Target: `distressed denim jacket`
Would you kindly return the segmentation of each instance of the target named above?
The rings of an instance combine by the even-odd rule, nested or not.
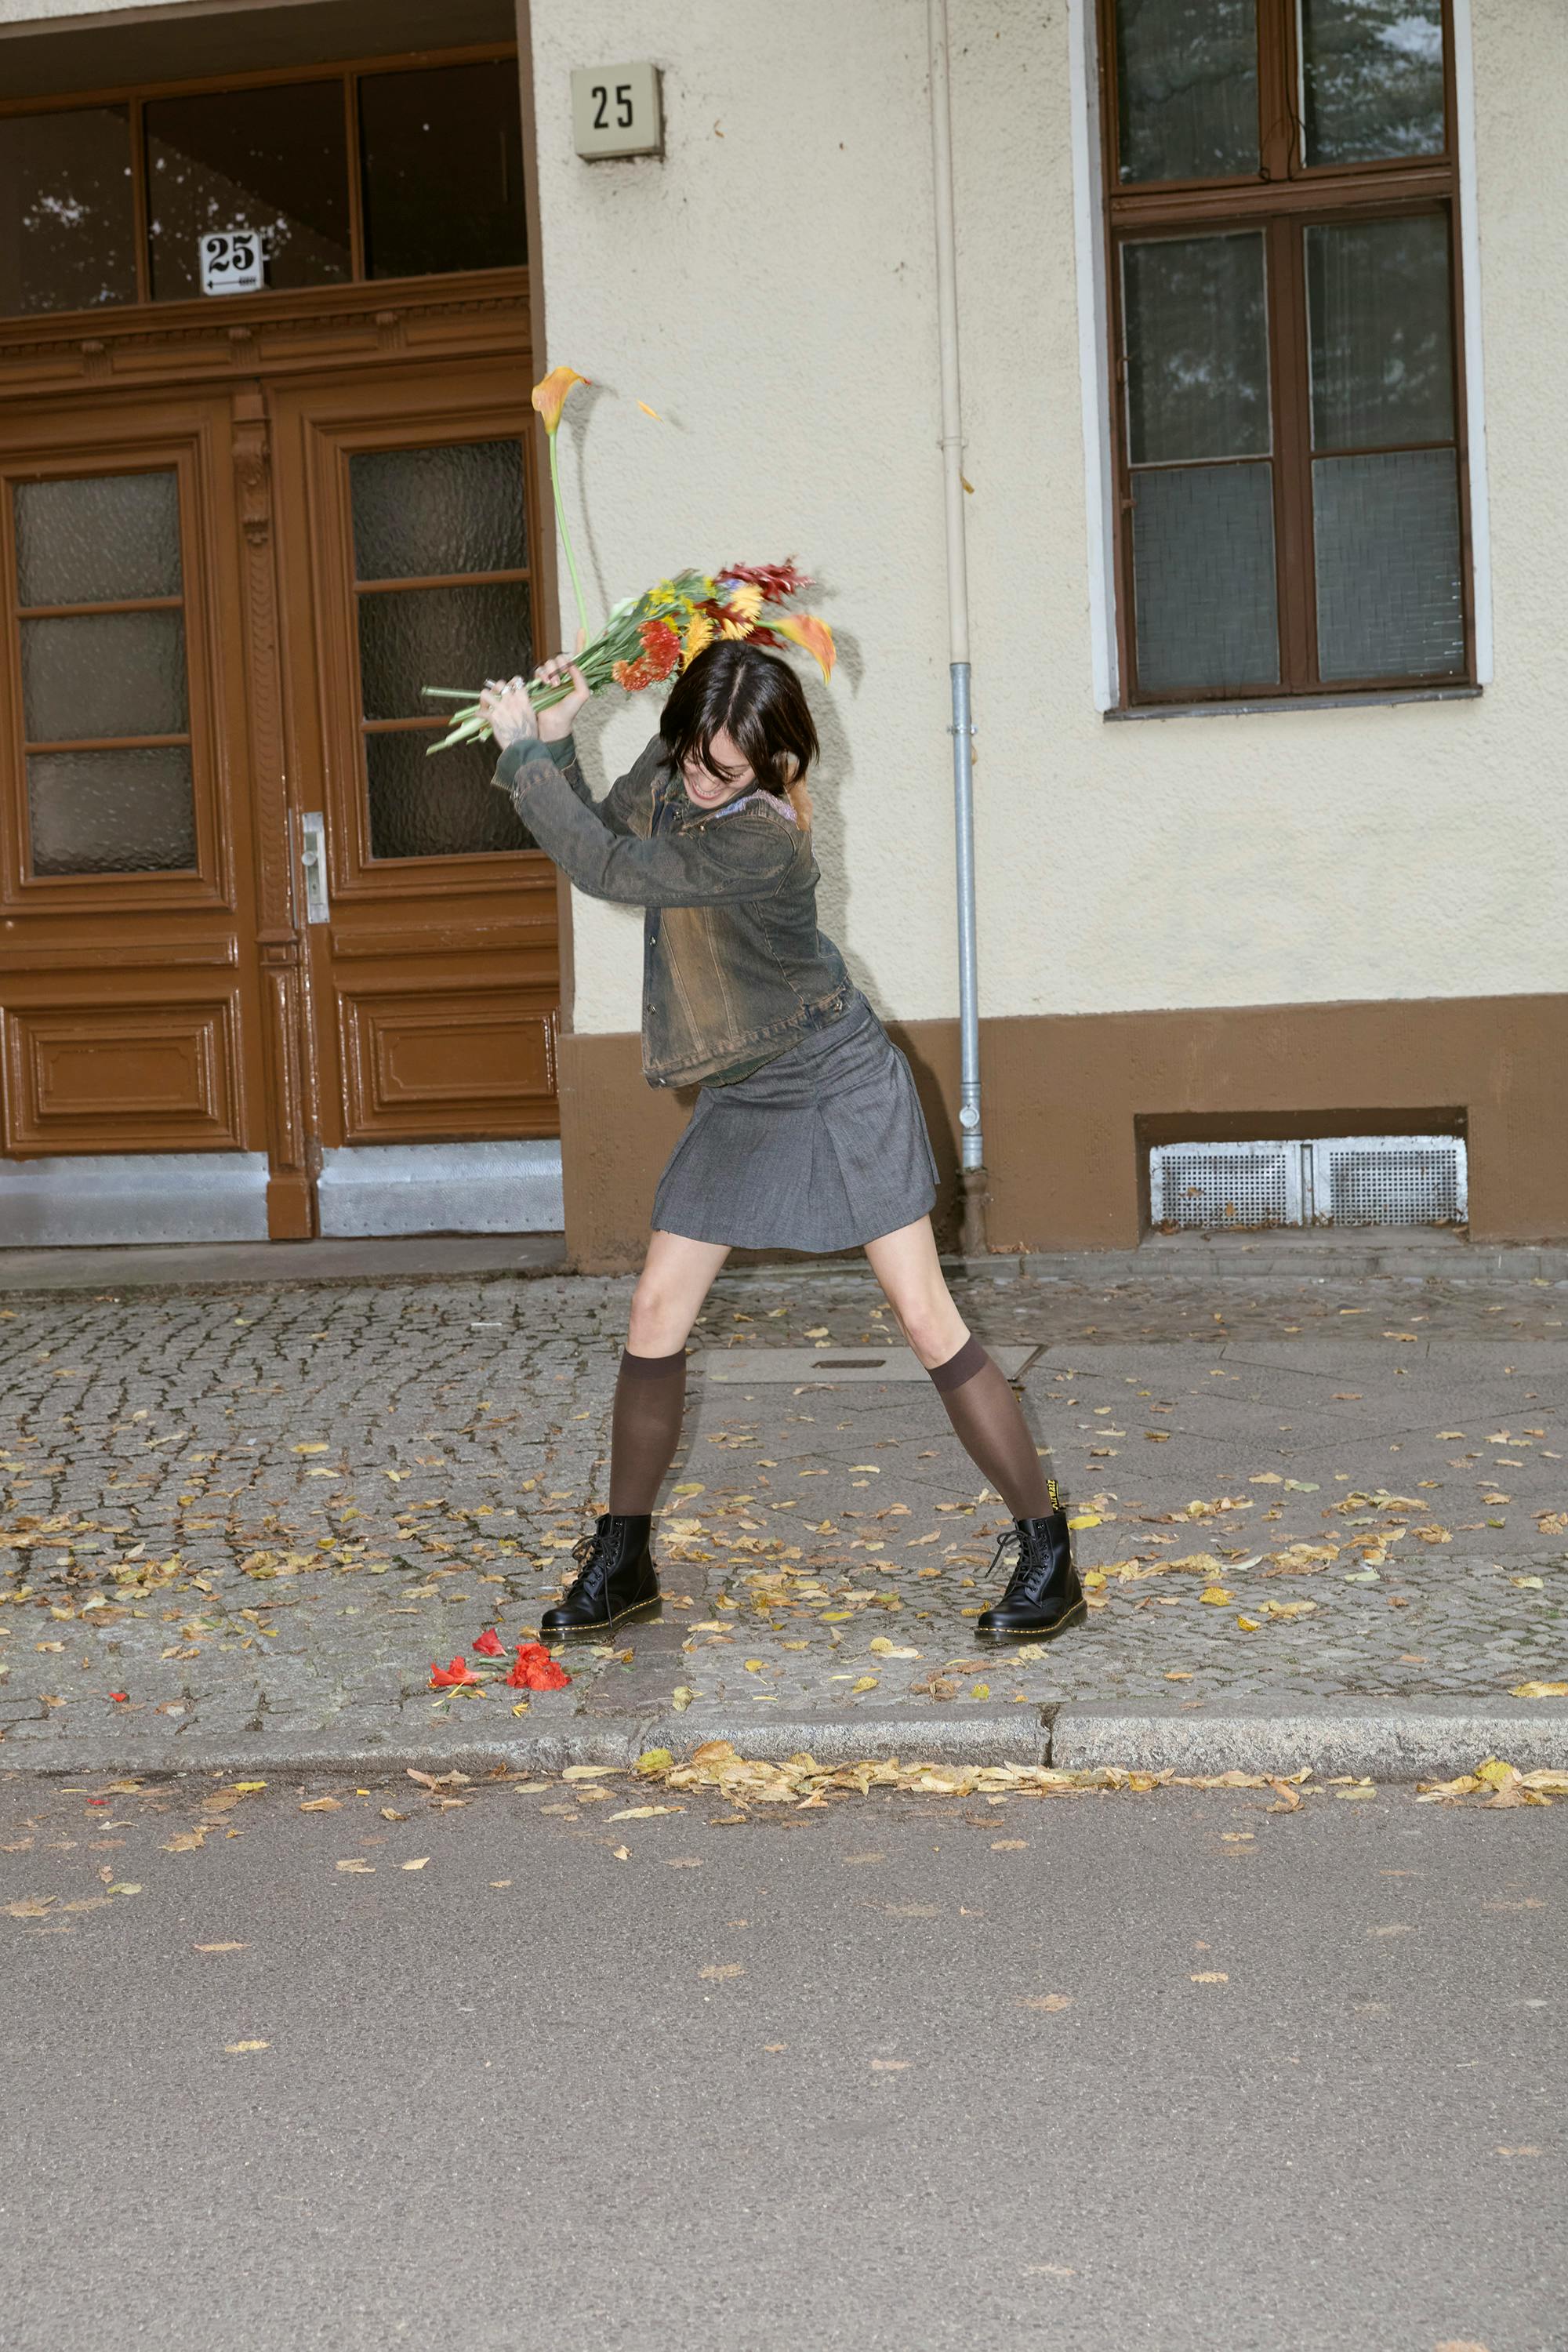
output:
[[[742,795],[712,811],[691,803],[657,735],[601,803],[593,802],[571,740],[546,744],[531,738],[503,751],[495,776],[534,840],[587,896],[646,908],[641,1053],[645,1077],[655,1087],[688,1085],[771,1058],[840,1016],[853,991],[838,950],[816,927],[816,891],[819,877],[807,830],[796,825],[790,804],[761,791]]]

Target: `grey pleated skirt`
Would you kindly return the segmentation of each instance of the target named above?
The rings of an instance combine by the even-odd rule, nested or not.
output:
[[[937,1194],[937,1171],[909,1061],[890,1040],[865,995],[855,990],[841,1018],[738,1082],[701,1088],[689,1124],[662,1173],[653,1204],[652,1229],[733,1246],[830,1253],[854,1247],[915,1222],[931,1211]]]

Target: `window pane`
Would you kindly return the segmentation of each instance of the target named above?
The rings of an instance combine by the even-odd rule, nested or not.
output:
[[[14,494],[17,552],[18,600],[23,606],[95,603],[180,594],[181,577],[177,481],[173,470],[16,484]]]
[[[527,568],[521,449],[513,440],[361,453],[350,460],[356,576],[363,581]]]
[[[1463,675],[1465,657],[1457,459],[1453,451],[1438,450],[1318,460],[1312,467],[1320,673],[1324,681]]]
[[[496,759],[495,745],[468,745],[427,758],[428,733],[412,732],[372,735],[365,738],[372,855],[380,859],[529,850],[535,846],[505,793],[491,782]]]
[[[49,742],[184,732],[187,721],[183,615],[175,610],[107,615],[26,620],[20,624],[25,725],[28,741]]]
[[[190,754],[185,747],[147,747],[138,749],[36,754],[26,760],[34,874],[124,874],[191,869],[197,864]]]
[[[0,312],[15,315],[134,302],[137,298],[129,110],[120,105],[12,118],[0,124]]]
[[[1442,215],[1422,215],[1306,230],[1314,447],[1327,449],[1448,439],[1454,432],[1449,262],[1447,221]]]
[[[1445,149],[1443,35],[1441,0],[1300,0],[1303,72],[1303,131],[1305,158],[1310,164],[1331,164],[1435,154]]]
[[[1116,0],[1119,114],[1119,175],[1123,183],[1230,176],[1256,173],[1259,166],[1256,0]]]
[[[1134,464],[1267,454],[1270,435],[1263,236],[1253,232],[1124,244],[1122,257],[1130,457]]]
[[[486,678],[528,672],[532,660],[529,592],[526,583],[385,592],[362,595],[358,601],[363,716],[371,720],[431,715],[433,706],[419,692],[423,685],[479,688]]]
[[[423,71],[366,75],[359,82],[368,276],[381,278],[484,268],[521,263],[527,259],[518,66],[505,59]]]
[[[269,256],[268,284],[285,289],[348,278],[351,269],[347,144],[342,83],[331,80],[154,100],[145,110],[150,242],[154,299],[177,299],[201,295],[199,241],[203,234],[245,226],[267,236]]]
[[[1133,477],[1133,560],[1138,684],[1145,691],[1199,690],[1278,684],[1279,664],[1271,465],[1255,464],[1141,472]]]

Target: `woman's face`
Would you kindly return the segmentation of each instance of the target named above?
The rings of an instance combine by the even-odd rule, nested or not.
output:
[[[712,774],[693,753],[682,761],[682,776],[689,799],[699,807],[714,808],[748,789],[754,782],[754,775],[729,732],[721,729],[715,733],[710,748],[710,757],[719,767],[733,772],[729,781]]]

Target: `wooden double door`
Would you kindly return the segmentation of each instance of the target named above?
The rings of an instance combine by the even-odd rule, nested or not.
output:
[[[527,350],[442,350],[422,358],[372,318],[312,326],[248,374],[227,351],[185,383],[137,384],[121,352],[102,382],[61,398],[0,400],[0,1013],[4,1040],[3,1179],[36,1160],[116,1165],[135,1155],[166,1155],[181,1180],[243,1171],[232,1230],[304,1239],[319,1231],[318,1179],[384,1147],[459,1146],[556,1136],[554,1034],[559,992],[557,885],[475,749],[426,757],[437,720],[421,686],[471,687],[531,662],[540,539],[529,488]]]

